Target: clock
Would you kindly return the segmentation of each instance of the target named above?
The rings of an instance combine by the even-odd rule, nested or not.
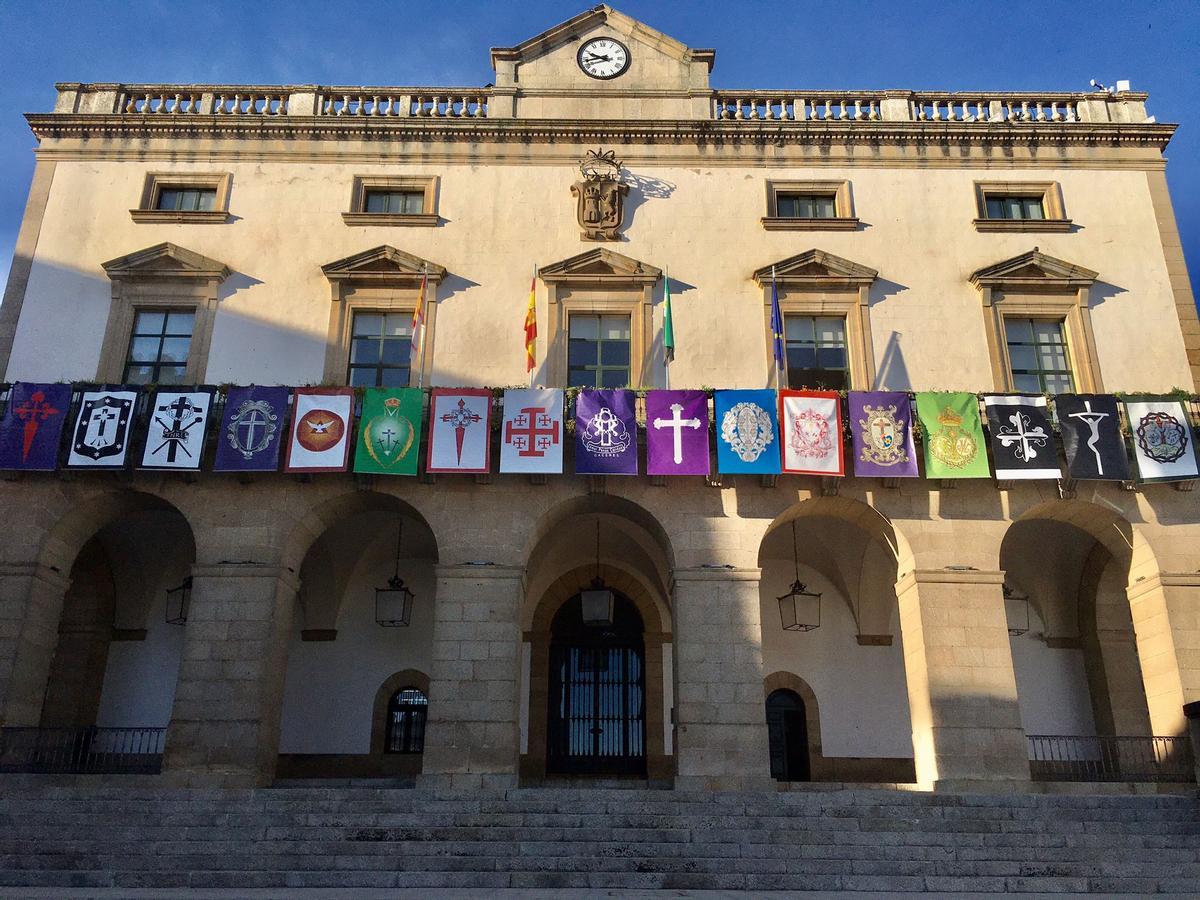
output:
[[[584,73],[593,78],[604,80],[616,78],[628,69],[630,62],[630,54],[628,48],[622,43],[611,38],[602,37],[591,39],[582,44],[577,55],[577,63]]]

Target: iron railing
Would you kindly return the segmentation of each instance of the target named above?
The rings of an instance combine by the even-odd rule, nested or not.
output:
[[[1031,778],[1037,781],[1185,783],[1195,780],[1193,753],[1189,739],[1181,737],[1141,736],[1128,737],[1028,735]]]
[[[21,773],[53,773],[158,774],[161,770],[166,728],[38,727],[0,727],[0,772]]]

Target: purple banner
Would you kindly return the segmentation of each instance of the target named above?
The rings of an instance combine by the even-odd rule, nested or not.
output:
[[[917,477],[918,473],[912,429],[912,410],[909,394],[900,392],[850,392],[848,399],[855,475],[861,477]]]
[[[57,466],[61,434],[71,402],[72,386],[68,384],[36,384],[17,382],[11,388],[7,411],[0,423],[0,469],[11,469],[53,471]]]
[[[223,419],[217,437],[217,450],[212,471],[277,471],[282,440],[286,433],[289,387],[230,387],[227,394]]]
[[[601,390],[583,389],[576,398],[576,450],[575,471],[580,474],[638,474],[637,434],[634,392],[627,390]]]
[[[656,390],[647,392],[646,401],[647,456],[647,473],[651,475],[709,475],[708,402],[706,392],[693,390]]]

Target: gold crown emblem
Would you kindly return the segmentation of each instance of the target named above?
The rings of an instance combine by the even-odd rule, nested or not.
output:
[[[959,427],[962,423],[962,416],[957,413],[952,409],[948,407],[942,410],[938,416],[938,422],[944,426],[951,427]]]

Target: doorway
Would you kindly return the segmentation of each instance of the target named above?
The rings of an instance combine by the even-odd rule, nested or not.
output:
[[[769,741],[771,777],[777,781],[811,781],[811,774],[805,705],[799,694],[787,689],[779,689],[772,692],[766,700],[766,715]]]

